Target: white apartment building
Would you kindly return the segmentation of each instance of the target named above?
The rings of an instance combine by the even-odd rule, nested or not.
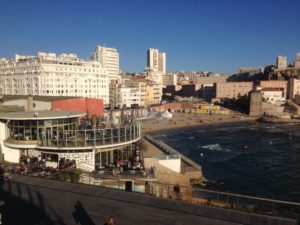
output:
[[[138,88],[134,87],[126,87],[123,83],[122,85],[118,85],[116,89],[116,94],[117,100],[116,105],[120,108],[121,108],[125,105],[126,107],[130,107],[139,106],[140,104],[140,93]]]
[[[75,54],[62,54],[58,56],[53,53],[48,53],[38,52],[37,56],[24,56],[16,55],[14,60],[0,59],[0,86],[2,86],[2,94],[9,95],[28,95],[51,96],[72,96],[96,98],[103,99],[105,105],[109,103],[109,80],[107,70],[103,68],[99,62],[93,61],[87,61],[80,59],[79,60]]]
[[[287,67],[287,57],[281,56],[277,56],[276,65],[278,69],[283,69]]]
[[[162,85],[166,87],[166,86],[173,85],[177,85],[177,74],[173,73],[169,74],[167,74],[162,76]]]
[[[136,87],[139,91],[139,95],[140,99],[139,102],[139,106],[146,107],[157,104],[161,104],[162,92],[161,84],[142,78],[131,78],[133,79],[128,79],[124,80],[126,87]]]
[[[147,70],[145,71],[146,79],[147,79],[162,85],[163,83],[163,76],[164,76],[161,71],[151,70]]]
[[[166,73],[166,53],[164,52],[159,52],[159,50],[157,49],[153,49],[151,48],[147,50],[147,66],[149,70],[158,71],[162,73],[164,76]]]
[[[111,80],[117,80],[119,77],[120,70],[119,67],[119,54],[115,48],[111,48],[105,47],[98,45],[96,48],[95,52],[92,53],[91,58],[92,60],[100,62],[103,68],[107,69],[109,76]]]
[[[132,79],[128,79],[124,80],[126,86],[129,86],[138,88],[140,97],[139,106],[145,107],[146,106],[147,98],[147,86],[149,82],[149,81],[142,78],[134,78]]]

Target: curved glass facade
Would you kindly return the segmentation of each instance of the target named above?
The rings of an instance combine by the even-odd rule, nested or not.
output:
[[[140,138],[140,125],[139,121],[134,121],[130,123],[123,125],[112,126],[111,128],[93,129],[91,125],[87,126],[83,124],[80,124],[79,118],[62,118],[60,119],[38,120],[12,120],[7,122],[8,134],[7,142],[21,145],[31,143],[29,144],[36,143],[37,147],[71,148],[84,148],[98,146],[110,146],[130,142]]]
[[[78,126],[79,120],[79,118],[65,118],[61,119],[41,120],[12,120],[7,123],[7,126],[10,132],[9,133],[9,139],[15,141],[37,141],[39,137],[39,135],[38,134],[44,130],[47,131],[49,128],[54,129],[59,127],[64,130],[69,130],[74,129]]]

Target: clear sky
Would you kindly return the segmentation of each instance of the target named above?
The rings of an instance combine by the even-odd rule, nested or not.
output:
[[[300,0],[156,0],[11,0],[0,0],[0,56],[11,58],[16,54],[22,54],[35,55],[37,51],[43,51],[59,53],[64,52],[76,53],[79,57],[87,59],[97,44],[105,44],[105,46],[117,48],[120,54],[120,66],[122,71],[135,72],[142,71],[146,65],[146,52],[148,48],[157,48],[167,53],[167,71],[175,71],[182,70],[186,71],[199,70],[222,72],[237,72],[239,67],[262,66],[275,63],[276,55],[286,55],[290,64],[295,58],[296,52],[300,52]]]

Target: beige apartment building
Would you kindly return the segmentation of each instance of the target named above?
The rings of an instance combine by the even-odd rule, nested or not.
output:
[[[182,88],[182,85],[169,85],[164,88],[164,93],[168,95],[173,95],[171,96],[179,95]]]
[[[295,63],[295,69],[300,69],[300,51],[298,54],[297,52]]]
[[[173,73],[169,74],[167,74],[162,76],[162,85],[165,87],[171,85],[177,85],[177,74]]]
[[[221,99],[225,98],[232,99],[237,99],[242,96],[248,96],[249,94],[253,89],[253,82],[227,82],[225,83],[216,83],[215,86],[215,97]]]
[[[146,79],[161,84],[162,87],[163,81],[163,76],[164,76],[162,72],[160,71],[152,70],[148,69],[150,70],[147,70],[144,72],[146,76]]]
[[[181,89],[181,93],[182,97],[200,97],[201,87],[202,89],[202,84],[198,83],[191,83],[187,84],[183,84]]]
[[[128,86],[136,86],[134,87],[138,88],[140,96],[139,106],[145,107],[146,106],[147,92],[147,87],[148,81],[144,79],[140,78],[133,77],[133,78],[125,80],[125,84]]]
[[[284,92],[284,96],[282,97],[286,98],[287,97],[288,81],[284,80],[268,80],[264,81],[261,81],[259,82],[259,86],[263,88],[279,88],[283,90]]]
[[[133,78],[133,79],[126,81],[133,84],[139,89],[140,97],[140,106],[144,107],[148,107],[155,104],[160,104],[162,99],[162,91],[161,84],[155,82],[144,78]]]
[[[299,79],[291,78],[290,78],[288,82],[288,95],[289,99],[292,99],[292,101],[295,97],[295,95],[300,95],[300,81]]]

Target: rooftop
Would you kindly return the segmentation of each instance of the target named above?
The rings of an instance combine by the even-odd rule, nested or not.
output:
[[[283,90],[283,88],[276,88],[266,87],[268,88],[263,88],[259,91],[267,92],[265,91],[270,91],[274,92],[275,91],[282,92]]]
[[[278,225],[283,224],[298,224],[295,220],[281,218],[236,211],[229,209],[225,209],[202,205],[194,204],[176,200],[161,199],[144,194],[128,192],[95,186],[71,183],[17,175],[13,175],[12,181],[8,182],[2,183],[0,191],[4,205],[1,209],[2,221],[6,224],[55,224],[59,225],[74,224],[81,224],[90,225],[103,224],[108,217],[112,215],[116,224],[121,225],[125,224],[136,225],[143,224],[150,225],[159,224],[163,225],[170,224],[174,225],[185,224],[236,225],[245,224],[274,224]]]
[[[4,103],[6,101],[12,100],[27,99],[28,97],[32,97],[34,101],[43,101],[50,102],[58,100],[72,99],[75,98],[82,98],[80,97],[62,96],[38,96],[20,95],[3,95],[3,99]]]
[[[45,111],[26,111],[16,112],[0,113],[0,119],[11,120],[34,120],[49,119],[68,118],[80,117],[86,115],[85,113],[77,112],[79,111],[65,110],[56,110],[52,111],[48,110],[43,110]]]

